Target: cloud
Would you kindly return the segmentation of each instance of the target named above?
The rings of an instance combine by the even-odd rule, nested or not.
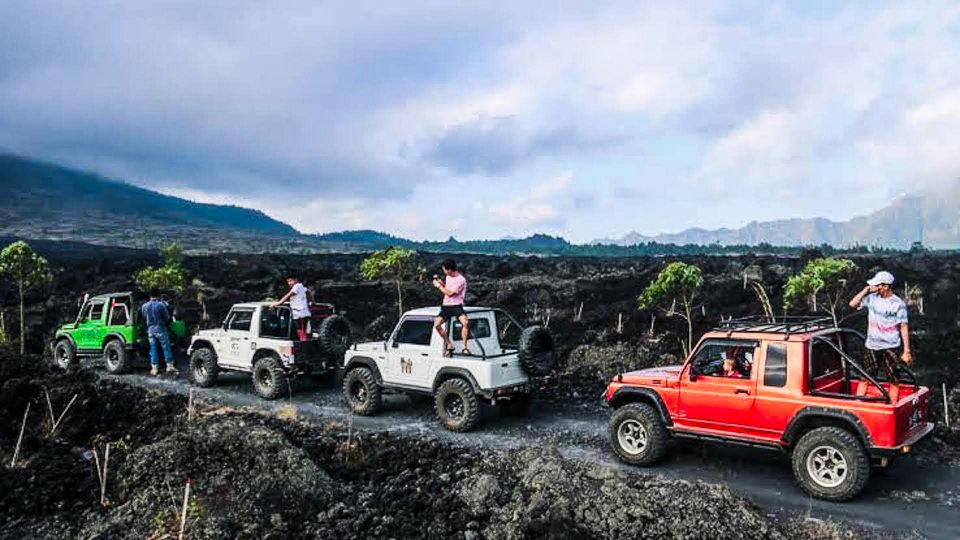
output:
[[[753,218],[822,215],[838,219],[880,207],[894,194],[960,178],[960,160],[954,134],[960,131],[960,6],[948,1],[915,5],[708,2],[528,2],[464,4],[425,0],[369,6],[292,0],[274,6],[248,0],[233,2],[91,3],[10,1],[0,4],[0,149],[83,167],[152,188],[259,207],[308,231],[369,227],[421,236],[502,236],[540,228],[596,238],[642,226],[671,230],[708,221],[735,227],[743,215]],[[452,186],[468,186],[465,203],[436,203]],[[696,213],[701,208],[716,208],[723,219]],[[567,183],[553,173],[570,170]]]
[[[525,231],[531,231],[539,227],[559,227],[564,221],[560,208],[566,203],[563,197],[569,190],[574,180],[573,173],[565,172],[532,185],[526,194],[491,206],[479,205],[478,209],[483,212],[494,222],[507,225]]]

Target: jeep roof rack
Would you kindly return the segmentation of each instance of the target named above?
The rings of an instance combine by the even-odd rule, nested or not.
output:
[[[830,317],[818,316],[784,316],[771,318],[763,316],[746,316],[748,317],[733,318],[726,320],[722,320],[718,326],[714,328],[715,331],[768,333],[787,334],[800,333],[825,329],[834,327],[833,321]]]

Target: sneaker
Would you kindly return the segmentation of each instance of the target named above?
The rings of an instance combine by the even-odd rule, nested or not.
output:
[[[166,369],[166,373],[169,374],[177,374],[178,370],[172,365],[167,365]]]
[[[156,367],[152,367],[150,370],[149,375],[152,376],[157,376],[159,372],[158,368]]]

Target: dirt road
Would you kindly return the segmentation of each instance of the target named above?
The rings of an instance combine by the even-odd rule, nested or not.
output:
[[[129,384],[187,395],[192,387],[195,399],[236,407],[249,407],[269,411],[294,406],[300,419],[351,422],[358,431],[388,431],[404,435],[433,437],[457,445],[494,448],[513,448],[554,445],[566,456],[614,466],[635,474],[658,474],[666,477],[723,484],[775,515],[808,515],[814,518],[851,522],[868,531],[900,537],[960,539],[960,469],[924,461],[912,456],[902,458],[888,469],[874,475],[863,495],[854,501],[840,504],[808,498],[794,483],[787,456],[776,452],[755,449],[694,443],[678,443],[668,459],[658,466],[646,469],[627,467],[616,460],[606,444],[606,414],[563,407],[547,403],[539,404],[532,416],[525,419],[499,418],[495,410],[485,411],[485,421],[478,431],[467,434],[452,433],[441,428],[433,418],[432,402],[400,395],[387,396],[383,413],[374,417],[349,417],[341,403],[339,385],[334,381],[321,382],[307,379],[294,386],[292,398],[266,402],[253,395],[248,376],[239,374],[222,374],[219,385],[210,389],[194,388],[183,378],[151,378],[137,373],[119,377],[105,376]]]

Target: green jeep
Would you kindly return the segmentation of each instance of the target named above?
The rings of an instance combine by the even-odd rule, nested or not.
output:
[[[79,357],[102,356],[108,372],[118,374],[127,371],[137,356],[149,357],[149,345],[145,322],[139,312],[139,305],[134,302],[134,295],[130,291],[97,295],[87,299],[83,302],[76,321],[59,327],[54,337],[53,357],[56,364],[65,369],[76,363]],[[184,349],[189,343],[185,323],[179,320],[170,322],[169,333],[173,350]]]

